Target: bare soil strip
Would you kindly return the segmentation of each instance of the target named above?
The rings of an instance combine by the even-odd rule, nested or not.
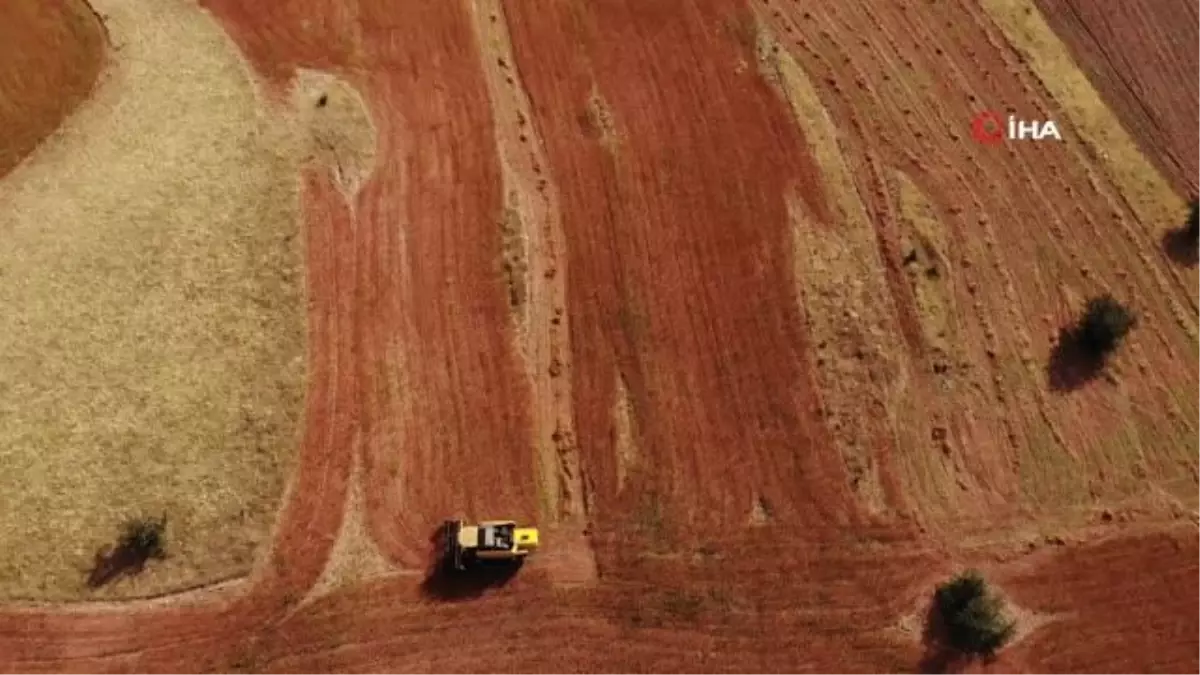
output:
[[[4,176],[56,129],[87,97],[94,87],[105,61],[107,48],[106,31],[99,18],[83,0],[61,0],[54,2],[39,0],[11,0],[0,5],[0,102],[0,177]]]
[[[523,88],[511,46],[503,4],[500,0],[470,0],[470,6],[493,111],[504,190],[505,219],[503,223],[510,302],[517,325],[518,344],[527,364],[531,392],[532,432],[542,497],[541,522],[550,535],[547,547],[577,551],[579,560],[589,561],[592,553],[585,534],[588,520],[588,488],[578,451],[574,417],[570,308],[567,303],[568,268],[561,212],[557,192],[527,93]],[[591,562],[573,572],[552,565],[551,569],[575,581],[595,577],[595,563]]]

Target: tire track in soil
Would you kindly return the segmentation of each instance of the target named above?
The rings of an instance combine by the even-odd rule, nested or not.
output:
[[[790,185],[820,214],[826,210],[813,169],[782,104],[757,74],[738,65],[754,57],[727,29],[739,8],[691,1],[670,11],[634,3],[613,3],[602,8],[565,4],[507,7],[515,56],[538,119],[559,192],[568,243],[576,389],[575,408],[585,473],[594,477],[594,525],[614,547],[623,532],[651,530],[660,539],[707,537],[724,526],[744,526],[756,501],[769,501],[776,522],[826,525],[859,517],[843,478],[844,470],[816,414],[806,331],[794,300],[790,256],[783,247],[789,227],[784,195]],[[613,411],[618,380],[625,382],[638,424],[641,468],[618,493]],[[607,115],[602,134],[594,128],[597,92]]]
[[[1036,0],[1036,5],[1056,34],[1062,39],[1114,113],[1171,182],[1181,198],[1197,192],[1198,160],[1195,149],[1200,143],[1200,114],[1196,103],[1200,96],[1199,86],[1192,76],[1200,67],[1196,51],[1198,16],[1197,4],[1189,1],[1133,0],[1108,6],[1080,0]]]
[[[846,144],[870,146],[888,167],[905,172],[937,211],[952,248],[962,253],[953,262],[951,298],[961,314],[966,356],[951,373],[958,382],[983,394],[987,405],[961,411],[961,421],[949,424],[948,440],[963,451],[967,490],[946,486],[955,503],[946,513],[966,522],[996,516],[1015,505],[1034,509],[1056,489],[1076,501],[1090,490],[1119,497],[1137,483],[1128,480],[1139,453],[1146,453],[1149,473],[1171,481],[1190,470],[1169,457],[1179,442],[1157,442],[1194,428],[1186,399],[1164,382],[1178,382],[1180,359],[1188,360],[1189,330],[1177,323],[1172,289],[1160,283],[1162,257],[1147,250],[1158,243],[1133,232],[1137,215],[1122,206],[1120,194],[1071,139],[1060,145],[983,149],[966,139],[967,123],[976,110],[1007,103],[1027,118],[1052,118],[1054,104],[1020,68],[1020,58],[981,11],[966,5],[940,3],[937,17],[923,6],[888,7],[869,3],[846,3],[807,11],[784,4],[766,3],[774,31],[818,84],[820,97],[840,128],[851,132]],[[1144,316],[1143,332],[1131,341],[1119,388],[1092,387],[1066,396],[1046,392],[1044,367],[1056,329],[1073,318],[1084,294],[1107,287],[1132,300]],[[886,214],[885,192],[868,192],[872,212]],[[1123,413],[1137,421],[1136,433],[1113,427]],[[1045,463],[1062,459],[1088,467],[1080,471]],[[1114,437],[1126,438],[1119,450],[1105,449]],[[911,438],[931,438],[928,430],[907,435]],[[914,370],[928,381],[941,375]],[[857,40],[836,40],[837,35],[861,35]],[[1095,422],[1097,409],[1114,411]]]
[[[382,163],[359,197],[362,293],[356,300],[365,315],[362,336],[366,494],[373,533],[384,552],[398,565],[421,570],[429,563],[426,541],[444,518],[533,520],[536,505],[528,438],[530,393],[516,352],[501,268],[502,240],[497,225],[503,212],[502,178],[491,127],[491,109],[469,12],[463,3],[358,3],[358,57],[366,71],[358,73],[378,115]]]
[[[531,395],[532,439],[541,491],[541,516],[539,523],[545,531],[547,551],[537,559],[559,583],[591,582],[596,577],[595,562],[586,534],[588,523],[588,485],[579,456],[572,404],[571,312],[567,302],[568,267],[558,189],[551,178],[540,133],[514,60],[503,4],[498,0],[465,0],[471,13],[491,103],[504,192],[503,231],[511,308],[517,328],[517,343],[525,360]]]

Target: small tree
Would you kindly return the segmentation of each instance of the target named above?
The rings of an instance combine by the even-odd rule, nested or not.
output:
[[[1189,201],[1188,208],[1188,215],[1184,231],[1189,241],[1193,243],[1200,239],[1200,226],[1198,226],[1198,201],[1195,196]]]
[[[105,548],[96,553],[93,567],[87,580],[89,587],[98,588],[124,575],[141,573],[149,559],[161,559],[166,557],[165,527],[166,516],[158,519],[146,518],[136,518],[125,522],[122,526],[120,536],[115,546]]]
[[[935,595],[935,608],[942,623],[943,635],[946,646],[964,655],[990,657],[1010,640],[1015,631],[1015,622],[1005,616],[1003,601],[990,590],[979,572],[970,569],[937,588]]]
[[[128,551],[132,557],[144,561],[151,559],[160,559],[165,557],[165,530],[166,520],[165,516],[159,519],[140,518],[127,521],[123,526],[118,548]]]
[[[1118,301],[1108,294],[1089,300],[1086,310],[1076,327],[1073,336],[1079,346],[1087,355],[1101,359],[1107,356],[1118,347],[1120,343],[1137,322],[1136,316]]]
[[[1195,266],[1200,260],[1200,222],[1198,222],[1200,207],[1197,199],[1194,195],[1187,203],[1187,214],[1185,222],[1179,226],[1164,233],[1162,243],[1164,251],[1173,261],[1189,266]]]

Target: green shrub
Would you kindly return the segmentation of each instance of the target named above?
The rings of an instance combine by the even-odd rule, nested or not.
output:
[[[947,646],[966,655],[991,656],[1010,640],[1015,630],[1015,623],[1004,615],[1003,601],[990,590],[981,575],[976,571],[971,570],[961,574],[937,588],[935,595],[935,608],[942,625],[943,638]]]
[[[1137,318],[1133,313],[1110,295],[1106,294],[1090,300],[1084,313],[1076,327],[1074,336],[1079,346],[1089,355],[1100,358],[1105,357],[1117,348],[1122,340],[1137,323]]]
[[[123,525],[121,537],[119,541],[118,548],[127,552],[135,558],[144,561],[152,558],[159,559],[165,557],[165,530],[166,520],[165,516],[160,519],[139,518],[128,521]]]

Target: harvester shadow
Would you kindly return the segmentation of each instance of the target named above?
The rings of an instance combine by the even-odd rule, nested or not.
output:
[[[1190,267],[1195,267],[1200,259],[1200,244],[1192,232],[1184,227],[1168,231],[1163,235],[1162,242],[1163,250],[1170,259],[1176,263]]]
[[[459,571],[443,565],[436,566],[426,577],[421,586],[422,593],[426,598],[441,601],[462,601],[481,597],[486,591],[503,587],[515,577],[522,566],[523,561],[519,560],[500,563],[477,563],[466,570]]]
[[[463,601],[478,598],[490,590],[501,588],[508,584],[522,568],[524,560],[520,558],[510,561],[475,561],[464,570],[455,569],[449,560],[442,557],[440,553],[443,549],[442,535],[440,530],[431,537],[434,552],[433,561],[421,585],[421,593],[425,598],[443,602]]]
[[[1051,390],[1062,393],[1074,390],[1095,379],[1104,371],[1105,357],[1085,347],[1073,327],[1067,327],[1062,329],[1052,351],[1046,368],[1048,381]]]

